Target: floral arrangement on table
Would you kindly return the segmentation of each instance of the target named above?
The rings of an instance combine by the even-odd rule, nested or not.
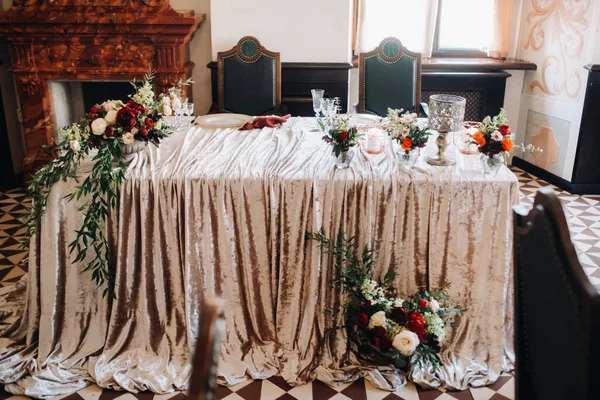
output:
[[[321,139],[332,146],[332,151],[337,157],[343,152],[347,152],[352,147],[356,146],[358,142],[357,141],[360,136],[356,127],[349,127],[349,117],[335,115],[337,116],[332,117],[329,123],[330,128],[326,128],[319,120],[320,127],[325,134]]]
[[[384,128],[391,138],[397,141],[403,150],[407,153],[415,149],[425,147],[431,133],[427,125],[419,121],[416,113],[406,112],[402,114],[403,109],[394,109],[388,108],[387,120],[384,124]]]
[[[334,282],[334,286],[343,287],[346,299],[344,306],[346,317],[346,326],[350,340],[361,358],[374,363],[393,364],[401,368],[409,365],[430,362],[435,369],[440,365],[439,353],[446,334],[446,326],[465,311],[463,307],[450,305],[446,289],[424,290],[404,298],[399,297],[392,285],[396,274],[389,269],[383,278],[374,279],[372,269],[374,264],[373,253],[366,245],[359,257],[355,255],[355,238],[347,238],[340,232],[335,240],[327,238],[322,230],[316,233],[307,233],[306,240],[317,240],[323,253],[333,255],[335,266],[340,275]]]
[[[170,134],[171,130],[163,120],[161,112],[162,102],[155,101],[152,81],[155,75],[149,71],[141,82],[135,80],[131,83],[135,90],[126,103],[119,100],[110,100],[92,106],[85,119],[61,130],[62,139],[59,144],[43,146],[57,156],[34,175],[29,185],[29,196],[32,200],[30,213],[26,217],[27,236],[22,240],[22,245],[27,247],[31,238],[37,231],[40,219],[45,211],[51,187],[58,182],[77,177],[80,164],[88,155],[92,157],[93,165],[90,172],[67,198],[70,202],[84,198],[88,199],[79,209],[85,215],[82,225],[76,232],[76,238],[69,245],[70,252],[75,255],[73,262],[85,261],[90,249],[94,254],[84,271],[91,271],[93,280],[99,287],[106,283],[102,296],[109,294],[113,295],[114,273],[111,269],[114,264],[104,226],[111,209],[115,208],[119,194],[120,185],[125,179],[125,155],[134,153],[143,149],[150,143],[158,146],[161,140]]]
[[[505,163],[506,158],[515,147],[524,151],[542,151],[542,149],[536,147],[531,144],[527,145],[522,144],[518,145],[514,145],[514,136],[509,125],[509,122],[504,109],[502,108],[499,114],[493,117],[486,116],[479,126],[477,131],[471,134],[472,142],[478,146],[478,150],[482,155],[482,163],[486,172],[489,168],[493,170],[498,168]]]

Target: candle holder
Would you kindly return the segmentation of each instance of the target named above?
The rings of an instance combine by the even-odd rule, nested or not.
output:
[[[447,134],[462,129],[465,111],[466,99],[459,96],[444,94],[439,94],[430,96],[429,103],[429,126],[438,132],[436,143],[438,150],[437,154],[428,158],[428,163],[434,165],[443,166],[454,165],[456,161],[452,159],[447,158],[444,153],[448,145]]]

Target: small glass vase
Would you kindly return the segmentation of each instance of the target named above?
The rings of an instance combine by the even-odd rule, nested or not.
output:
[[[408,151],[401,149],[397,154],[398,160],[400,165],[403,169],[407,171],[412,169],[415,165],[419,158],[420,154],[420,148],[416,148]]]
[[[492,175],[492,176],[496,175],[501,168],[505,163],[505,158],[502,152],[491,156],[485,154],[481,154],[480,158],[483,169],[484,175]]]
[[[347,150],[341,151],[339,155],[336,156],[335,153],[331,153],[334,155],[334,160],[335,164],[338,169],[345,169],[349,167],[352,160],[354,156],[354,149],[350,148]]]

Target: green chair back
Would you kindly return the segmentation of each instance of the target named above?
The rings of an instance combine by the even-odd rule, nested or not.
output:
[[[360,54],[359,61],[360,76],[359,99],[357,111],[361,113],[368,113],[383,116],[387,115],[387,108],[400,109],[420,113],[421,65],[421,54],[411,52],[404,48],[398,39],[391,37],[383,40],[377,48],[370,52]]]
[[[281,102],[281,77],[280,54],[266,50],[255,37],[247,36],[241,39],[235,47],[228,51],[218,53],[218,111],[251,115],[278,114]]]

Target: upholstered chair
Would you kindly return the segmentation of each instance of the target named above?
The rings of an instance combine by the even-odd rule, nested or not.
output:
[[[266,50],[255,37],[247,36],[241,39],[235,47],[228,51],[218,53],[217,61],[218,67],[218,111],[251,115],[279,114],[281,101],[281,75],[280,54]]]
[[[520,207],[515,208],[514,217],[515,313],[516,399],[523,400],[599,399],[600,385],[600,295],[590,282],[580,264],[569,235],[566,219],[559,200],[551,189],[542,189],[536,196],[533,209],[528,212]]]
[[[387,115],[387,108],[402,109],[420,113],[421,69],[421,54],[408,51],[397,38],[390,37],[383,40],[377,48],[370,52],[360,54],[359,61],[359,101],[356,112],[367,113],[383,116]]]
[[[200,321],[199,334],[197,339],[195,356],[193,362],[193,370],[189,386],[189,397],[194,400],[212,400],[216,399],[216,379],[218,362],[220,354],[221,343],[225,333],[224,308],[224,301],[216,298],[206,298],[203,304],[200,315]]]

